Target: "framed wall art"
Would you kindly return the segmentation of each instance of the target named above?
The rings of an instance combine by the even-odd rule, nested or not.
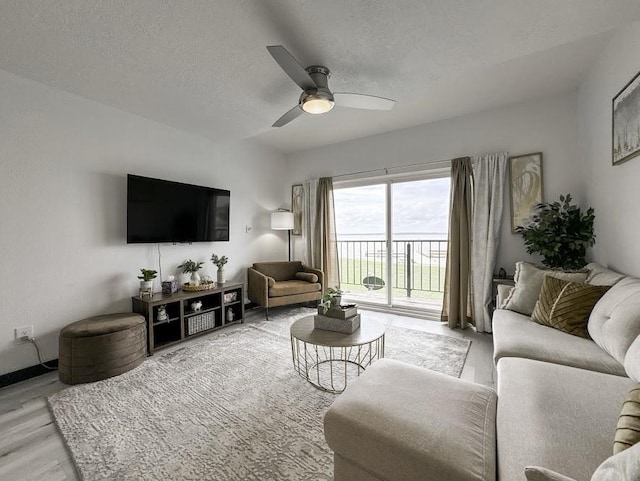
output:
[[[543,156],[541,152],[511,157],[509,158],[510,182],[511,224],[512,233],[516,233],[516,227],[523,225],[529,216],[533,207],[537,204],[543,201],[543,177],[542,162]]]
[[[612,164],[617,165],[640,155],[640,72],[613,98],[612,105]]]
[[[292,186],[291,210],[294,215],[294,227],[290,234],[294,235],[302,235],[302,218],[304,195],[304,190],[302,184],[297,184]]]

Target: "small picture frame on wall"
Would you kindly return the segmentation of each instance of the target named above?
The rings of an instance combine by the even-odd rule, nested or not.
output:
[[[541,152],[509,157],[510,183],[511,225],[512,233],[516,233],[516,227],[524,225],[530,214],[532,209],[539,203],[543,202],[543,175],[542,162],[543,156]]]
[[[292,186],[291,210],[294,215],[294,227],[290,234],[294,235],[302,235],[302,216],[304,200],[304,189],[302,184],[297,184]]]
[[[639,71],[612,100],[612,165],[618,165],[640,155],[640,73]]]

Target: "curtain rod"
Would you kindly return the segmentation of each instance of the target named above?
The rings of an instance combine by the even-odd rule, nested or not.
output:
[[[441,160],[431,161],[409,164],[401,166],[397,166],[381,168],[348,173],[332,176],[332,178],[337,178],[350,176],[370,173],[377,172],[381,172],[388,176],[389,170],[409,168],[409,167],[424,166],[441,163],[448,162],[456,159],[443,159]]]

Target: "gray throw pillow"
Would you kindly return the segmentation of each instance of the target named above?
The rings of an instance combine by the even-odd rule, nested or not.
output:
[[[565,271],[548,269],[526,262],[517,262],[514,276],[515,286],[503,305],[502,308],[514,311],[529,316],[531,315],[533,311],[540,294],[545,275],[549,275],[560,279],[577,282],[585,282],[588,273],[579,271]]]

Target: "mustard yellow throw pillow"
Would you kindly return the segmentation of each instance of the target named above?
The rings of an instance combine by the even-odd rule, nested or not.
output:
[[[629,393],[623,404],[622,410],[618,420],[615,438],[613,453],[616,454],[640,442],[640,384],[637,384]]]
[[[588,338],[587,326],[588,318],[596,303],[606,292],[611,286],[594,286],[583,283],[564,280],[547,275],[544,279],[540,295],[531,316],[532,320],[540,324],[546,325],[583,338]]]

